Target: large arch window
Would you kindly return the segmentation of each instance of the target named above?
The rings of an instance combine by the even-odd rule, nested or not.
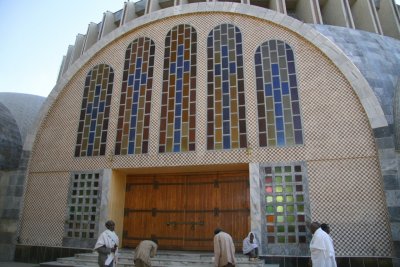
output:
[[[242,148],[247,147],[245,108],[243,61],[242,36],[240,30],[232,24],[221,24],[213,29],[208,36],[207,45],[207,69],[208,71],[207,80],[207,150],[231,149]]]
[[[303,137],[298,90],[296,71],[293,51],[291,47],[282,41],[276,40],[271,40],[264,43],[257,48],[255,55],[256,86],[257,94],[258,121],[259,131],[259,143],[260,147],[273,146],[283,146],[303,144]]]
[[[109,117],[114,76],[114,72],[112,68],[105,64],[101,64],[94,67],[88,74],[86,78],[85,83],[79,123],[77,135],[77,141],[75,151],[75,156],[94,156],[105,155]]]
[[[167,35],[165,41],[164,67],[163,72],[162,100],[160,126],[159,149],[159,153],[172,152],[178,152],[195,151],[196,113],[196,85],[197,63],[197,34],[195,29],[189,25],[178,25],[171,30]]]
[[[151,99],[153,79],[154,61],[155,46],[153,41],[148,38],[142,37],[133,41],[128,47],[125,54],[125,59],[118,120],[115,150],[115,155],[139,154],[148,152],[150,118],[151,106]]]

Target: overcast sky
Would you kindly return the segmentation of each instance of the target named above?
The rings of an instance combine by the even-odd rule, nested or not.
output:
[[[31,0],[0,0],[0,92],[12,92],[25,93],[43,96],[47,96],[55,85],[62,59],[66,53],[69,45],[74,45],[77,33],[86,34],[88,24],[92,22],[99,23],[105,11],[117,11],[123,8],[124,0],[41,0],[37,1]],[[400,4],[400,0],[395,1]]]

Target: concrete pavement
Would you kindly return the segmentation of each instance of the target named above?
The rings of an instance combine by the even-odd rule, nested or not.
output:
[[[37,264],[29,263],[13,262],[0,262],[0,267],[38,267],[41,265]]]

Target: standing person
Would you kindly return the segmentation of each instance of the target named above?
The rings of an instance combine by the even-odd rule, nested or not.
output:
[[[232,238],[229,234],[222,231],[222,229],[218,228],[214,231],[215,236],[214,237],[214,261],[215,267],[230,267],[235,266],[236,262],[235,257],[235,249]]]
[[[144,240],[139,243],[135,250],[134,260],[135,266],[140,267],[151,267],[151,258],[155,256],[157,251],[158,246],[158,242],[155,238],[151,240]]]
[[[329,235],[320,228],[320,224],[317,222],[313,222],[310,227],[311,232],[313,235],[310,245],[311,258],[313,267],[336,267],[336,264],[334,248],[332,240]]]
[[[330,228],[328,224],[324,223],[323,222],[320,226],[323,231],[325,231],[329,236],[330,232]]]
[[[118,237],[114,231],[115,227],[115,223],[111,220],[110,220],[105,223],[107,229],[99,236],[96,244],[94,249],[98,252],[98,263],[100,267],[110,267],[114,266],[115,260],[115,255],[117,252],[119,241]]]
[[[243,254],[249,256],[249,260],[251,261],[257,259],[258,255],[258,243],[253,232],[249,232],[248,236],[243,240]]]

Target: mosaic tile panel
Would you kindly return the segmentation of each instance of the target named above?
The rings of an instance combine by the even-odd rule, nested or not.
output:
[[[139,154],[148,152],[151,100],[153,80],[155,46],[154,42],[148,38],[142,37],[133,41],[128,47],[125,54],[124,68],[117,127],[117,132],[115,148],[115,155]]]
[[[287,44],[279,40],[270,40],[257,48],[255,55],[255,61],[257,100],[259,139],[259,143],[260,147],[273,146],[286,146],[303,144],[303,139],[297,79],[295,64],[295,56],[291,47]]]
[[[92,69],[88,74],[86,78],[83,92],[83,96],[80,115],[75,152],[75,157],[86,156],[94,156],[105,155],[106,145],[107,141],[108,125],[114,77],[113,69],[109,65],[101,64]]]
[[[214,28],[210,33],[207,39],[207,133],[207,149],[211,150],[232,149],[243,148],[247,147],[245,97],[243,61],[242,35],[239,29],[233,25],[229,24],[221,24]]]
[[[196,147],[195,145],[196,139],[196,87],[197,65],[197,34],[195,29],[189,25],[184,24],[174,27],[167,35],[165,41],[165,46],[163,76],[161,113],[160,124],[159,149],[159,153],[172,152],[181,152],[194,151]]]

